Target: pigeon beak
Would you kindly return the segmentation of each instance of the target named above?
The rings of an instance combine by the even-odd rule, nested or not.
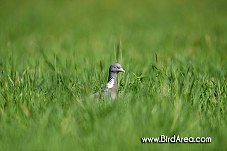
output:
[[[125,72],[126,71],[122,68],[121,68],[117,71],[121,72]]]

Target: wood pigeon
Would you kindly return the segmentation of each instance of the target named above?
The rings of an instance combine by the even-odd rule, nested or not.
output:
[[[95,98],[99,98],[112,97],[110,98],[115,99],[117,95],[117,87],[118,89],[117,80],[117,76],[119,72],[125,72],[125,71],[119,63],[113,63],[115,64],[111,64],[109,68],[109,72],[108,81],[106,85],[106,87],[102,88],[102,90],[101,91],[94,94],[93,94]]]

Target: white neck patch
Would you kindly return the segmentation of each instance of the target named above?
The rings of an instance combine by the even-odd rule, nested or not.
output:
[[[107,88],[113,88],[114,84],[114,79],[111,79],[107,84]]]

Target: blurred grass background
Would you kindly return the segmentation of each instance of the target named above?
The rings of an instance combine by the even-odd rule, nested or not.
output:
[[[227,150],[225,141],[227,137],[226,128],[226,73],[227,43],[226,39],[227,31],[227,2],[223,0],[203,0],[199,1],[177,0],[170,1],[164,0],[155,1],[151,0],[138,1],[134,0],[129,1],[111,0],[107,1],[99,0],[74,1],[70,0],[63,1],[57,0],[46,1],[42,0],[38,1],[32,0],[10,1],[0,0],[0,83],[1,89],[0,102],[0,144],[2,150],[108,150],[171,150]],[[115,55],[120,41],[123,56],[122,65],[128,73],[120,76],[120,91],[125,94],[114,103],[101,101],[96,103],[87,97],[106,83],[107,69],[111,63],[116,61]],[[140,137],[157,137],[162,134],[168,135],[195,136],[212,136],[212,144],[141,144]]]

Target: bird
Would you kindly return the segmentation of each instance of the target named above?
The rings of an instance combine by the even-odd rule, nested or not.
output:
[[[106,98],[110,98],[114,100],[117,96],[117,88],[118,90],[117,77],[118,73],[122,72],[126,72],[125,71],[122,67],[121,64],[117,63],[114,63],[110,65],[109,69],[108,80],[106,86],[101,89],[101,91],[95,93],[92,95],[96,98],[100,98],[101,99]]]

